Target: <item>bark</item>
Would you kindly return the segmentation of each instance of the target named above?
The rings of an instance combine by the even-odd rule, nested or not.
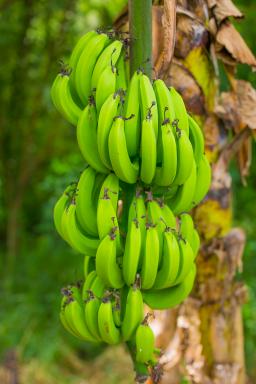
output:
[[[242,269],[242,256],[245,243],[245,236],[242,229],[232,227],[232,181],[227,169],[230,159],[235,156],[238,160],[242,179],[247,175],[250,163],[250,142],[251,130],[256,128],[255,117],[255,92],[248,83],[234,79],[235,67],[237,63],[245,63],[255,67],[255,58],[241,37],[227,18],[231,16],[239,18],[243,16],[230,0],[178,0],[176,10],[176,27],[170,24],[170,20],[174,21],[173,1],[165,0],[153,8],[153,59],[157,72],[157,76],[162,77],[168,85],[172,85],[182,94],[189,112],[202,124],[205,139],[207,156],[212,164],[213,175],[211,189],[207,197],[192,213],[202,241],[200,253],[197,258],[197,280],[191,296],[178,308],[164,312],[156,312],[156,318],[153,323],[159,346],[165,351],[161,358],[165,371],[161,383],[178,384],[184,376],[192,383],[213,384],[225,383],[230,384],[242,384],[246,382],[242,317],[241,306],[246,299],[246,290],[243,284],[236,282],[235,276],[237,271]],[[223,61],[230,84],[230,92],[220,94],[218,60]],[[127,29],[127,16],[125,11],[116,22],[117,27]],[[176,32],[174,56],[164,54],[168,43],[172,53],[175,32]],[[232,141],[228,143],[228,135],[232,137]]]

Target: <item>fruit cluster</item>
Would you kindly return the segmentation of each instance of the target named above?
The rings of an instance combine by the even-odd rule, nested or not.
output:
[[[117,39],[115,33],[89,32],[77,42],[70,59],[70,68],[65,68],[55,79],[51,92],[53,101],[57,109],[69,122],[77,127],[77,139],[82,154],[88,164],[77,182],[68,186],[55,205],[54,218],[56,229],[63,239],[78,252],[85,255],[84,268],[84,284],[71,285],[64,289],[60,315],[63,325],[70,333],[83,340],[115,344],[121,342],[131,342],[136,361],[145,364],[155,364],[154,336],[149,324],[149,316],[144,317],[144,302],[152,309],[170,308],[182,302],[192,289],[196,270],[194,261],[200,245],[199,235],[188,212],[203,199],[209,188],[211,177],[211,170],[204,152],[204,140],[201,130],[192,117],[188,115],[182,98],[174,88],[169,89],[161,79],[151,82],[141,69],[134,73],[129,82],[125,59],[126,39]]]

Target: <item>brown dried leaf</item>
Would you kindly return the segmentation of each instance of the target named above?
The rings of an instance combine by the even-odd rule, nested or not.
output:
[[[180,6],[184,8],[187,8],[188,6],[187,2],[189,1],[187,0],[177,0],[178,7],[179,6]]]
[[[162,21],[163,45],[163,49],[158,58],[157,62],[155,66],[156,72],[160,78],[167,70],[169,66],[173,56],[175,44],[176,30],[176,0],[165,0],[164,3]]]
[[[176,10],[177,14],[180,14],[185,15],[193,19],[196,19],[196,15],[192,12],[182,6],[177,5]]]
[[[216,55],[223,63],[229,66],[233,66],[235,68],[237,64],[237,61],[231,57],[231,56],[222,46],[217,43],[215,43],[215,47]]]
[[[196,82],[194,78],[188,70],[184,66],[179,60],[175,59],[172,63],[169,72],[168,76],[165,80],[167,85],[175,87],[182,95],[185,102],[187,108],[192,114],[199,115],[203,115],[205,112],[203,108],[204,106],[204,96],[200,87]]]
[[[232,156],[237,152],[237,157],[241,178],[244,184],[246,184],[246,178],[248,175],[251,162],[251,140],[249,132],[249,129],[254,130],[256,129],[256,91],[248,82],[241,80],[235,80],[233,77],[232,82],[233,91],[227,92],[221,94],[218,106],[216,108],[216,113],[222,120],[227,129],[231,129],[238,135],[223,151],[221,158],[227,164]]]
[[[245,140],[241,149],[238,154],[238,162],[241,179],[244,185],[247,185],[246,178],[249,174],[250,167],[252,158],[252,139],[250,136],[246,141]]]
[[[210,33],[214,36],[216,36],[218,30],[217,27],[216,21],[214,17],[211,17],[208,24],[208,28]]]
[[[229,17],[240,18],[244,17],[243,16],[243,15],[240,11],[233,3],[231,0],[216,0],[212,6],[210,7],[213,7],[213,12],[218,22],[222,22],[224,20]]]
[[[241,80],[237,80],[236,83],[236,88],[235,90],[237,95],[239,112],[240,112],[243,123],[252,129],[256,129],[256,91],[249,82]]]
[[[237,268],[238,268],[241,273],[242,271],[242,258],[244,250],[246,240],[245,233],[242,228],[233,228],[224,239],[224,248],[227,253],[227,257],[228,263],[229,264],[231,268],[230,268],[234,275]]]
[[[239,33],[231,23],[227,21],[223,22],[218,31],[216,38],[216,51],[221,59],[223,52],[230,55],[233,60],[240,63],[249,65],[256,69],[256,59],[251,51],[248,47]]]
[[[204,133],[205,141],[206,148],[207,148],[212,151],[214,149],[218,150],[218,149],[221,144],[219,136],[219,131],[218,120],[215,115],[216,114],[211,114],[206,118],[203,129]]]
[[[240,119],[242,117],[238,108],[237,95],[233,92],[222,92],[220,96],[218,104],[215,109],[215,114],[216,112],[217,116],[221,118],[225,125],[226,129],[232,129],[236,132],[237,132],[244,127]]]
[[[247,143],[248,143],[250,135],[251,135],[250,129],[247,127],[239,132],[230,143],[228,143],[222,151],[220,157],[218,161],[218,163],[220,162],[222,166],[227,168],[231,159],[236,155],[238,156],[239,164],[242,164],[241,165],[243,169],[239,170],[242,171],[241,176],[244,171],[246,176],[250,166],[249,155],[250,151],[249,151]]]
[[[207,45],[209,36],[208,37],[208,32],[205,26],[197,19],[192,18],[186,14],[178,14],[177,17],[176,46],[175,44],[175,55],[176,57],[185,59],[191,50],[192,50],[196,47],[203,46]]]
[[[207,5],[205,1],[206,0],[189,0],[187,4],[187,8],[196,15],[197,18],[199,19],[204,23],[205,23],[209,16],[209,13]]]
[[[164,43],[162,25],[163,7],[159,6],[153,6],[152,19],[152,51],[154,67],[155,67],[159,57],[161,53],[164,49]]]
[[[215,6],[216,6],[217,0],[208,0],[208,7],[211,8]]]
[[[220,97],[219,102],[215,110],[216,114],[224,121],[226,128],[232,128],[235,132],[239,132],[239,131],[247,126],[251,129],[256,129],[256,91],[249,82],[242,80],[234,80],[233,83],[233,91],[229,92],[225,92],[221,93]]]

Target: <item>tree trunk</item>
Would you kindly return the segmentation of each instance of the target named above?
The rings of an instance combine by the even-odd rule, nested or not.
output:
[[[158,338],[158,344],[164,351],[161,361],[166,369],[161,383],[178,384],[184,376],[192,383],[210,384],[211,383],[244,384],[246,380],[244,354],[243,326],[241,312],[241,306],[246,298],[246,290],[243,284],[235,281],[235,273],[242,268],[241,260],[246,237],[240,228],[232,228],[232,210],[231,177],[228,172],[229,160],[236,154],[243,179],[248,173],[250,158],[250,128],[255,128],[255,114],[252,106],[256,99],[255,92],[248,83],[234,80],[235,67],[238,62],[256,66],[255,58],[240,36],[229,22],[228,17],[243,17],[240,12],[230,1],[202,0],[179,0],[167,0],[156,4],[153,11],[153,51],[156,76],[163,78],[168,85],[172,85],[182,94],[188,110],[202,126],[205,138],[207,156],[212,164],[212,184],[210,192],[204,200],[192,213],[201,238],[201,249],[197,259],[197,279],[192,295],[180,307],[173,310],[157,312],[153,325]],[[220,60],[230,84],[229,92],[220,94],[219,77],[219,66]],[[115,23],[118,28],[127,29],[127,14],[124,12]],[[246,99],[246,87],[252,98]],[[232,135],[232,141],[228,144],[228,136]]]

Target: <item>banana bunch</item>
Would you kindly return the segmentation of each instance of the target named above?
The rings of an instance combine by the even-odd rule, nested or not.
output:
[[[79,283],[75,285],[71,285],[66,288],[62,289],[63,298],[61,303],[60,318],[63,325],[67,331],[79,338],[86,341],[99,342],[104,342],[110,344],[117,344],[123,341],[127,341],[134,335],[144,316],[143,300],[142,293],[136,282],[131,286],[124,289],[111,289],[107,288],[95,270],[91,270],[87,275],[83,285]]]
[[[126,60],[128,39],[112,31],[106,33],[91,31],[84,35],[75,46],[68,64],[55,79],[51,91],[52,100],[57,109],[67,121],[76,127],[77,142],[87,165],[76,182],[69,184],[54,206],[54,222],[58,233],[76,252],[84,255],[84,282],[70,285],[62,290],[63,295],[60,312],[60,319],[65,329],[74,336],[85,341],[110,344],[127,343],[132,354],[138,370],[142,374],[148,366],[155,367],[157,351],[154,346],[154,334],[149,323],[154,310],[171,308],[181,303],[189,294],[192,289],[196,273],[195,259],[200,247],[199,235],[188,212],[202,201],[207,193],[211,182],[211,168],[204,152],[204,140],[202,132],[195,120],[188,114],[181,96],[174,88],[168,88],[162,80],[158,79],[153,82],[139,68],[130,78]],[[145,303],[152,311],[145,315]]]
[[[68,64],[55,79],[51,90],[51,94],[54,105],[67,121],[76,126],[77,139],[80,150],[87,163],[98,172],[107,174],[111,171],[115,172],[119,179],[129,184],[133,184],[140,180],[143,184],[170,189],[177,192],[170,199],[170,205],[176,214],[190,209],[197,204],[204,192],[208,190],[210,182],[210,166],[204,154],[204,140],[201,130],[193,118],[188,115],[182,98],[174,88],[168,88],[162,80],[158,79],[152,83],[141,69],[134,73],[129,83],[127,66],[125,62],[126,54],[126,39],[118,39],[114,32],[104,33],[92,31],[82,37],[76,45],[72,53]],[[192,198],[189,202],[188,195]]]
[[[114,173],[108,175],[99,173],[89,166],[82,173],[77,183],[73,183],[67,187],[56,203],[54,209],[54,220],[55,226],[60,236],[75,250],[79,253],[86,254],[89,256],[95,256],[97,251],[104,239],[112,232],[112,237],[115,237],[116,251],[118,255],[122,252],[123,247],[122,240],[120,233],[118,217],[118,201],[121,195],[119,188],[119,180]]]
[[[163,198],[155,197],[151,190],[145,190],[142,186],[138,187],[131,193],[128,212],[122,211],[118,214],[118,201],[123,198],[119,180],[114,173],[107,175],[98,173],[88,166],[81,175],[78,182],[69,185],[55,205],[54,214],[55,225],[60,235],[78,252],[86,254],[84,258],[84,284],[72,285],[64,289],[60,313],[61,322],[67,331],[79,339],[86,341],[113,344],[124,342],[132,343],[138,363],[151,364],[155,363],[154,334],[148,323],[148,316],[144,317],[144,303],[152,309],[166,309],[177,305],[185,299],[193,287],[196,269],[194,261],[200,245],[199,236],[190,215],[183,213],[177,219]],[[97,244],[92,247],[92,238]],[[122,227],[126,229],[126,233],[122,233]]]
[[[83,110],[88,105],[92,92],[95,96],[97,111],[100,111],[101,107],[110,94],[114,93],[118,89],[126,89],[127,85],[127,78],[125,62],[125,46],[124,41],[116,39],[114,32],[104,33],[91,31],[80,38],[73,50],[68,65],[64,66],[59,74],[55,78],[51,91],[51,97],[56,108],[63,116],[67,121],[76,126]]]

